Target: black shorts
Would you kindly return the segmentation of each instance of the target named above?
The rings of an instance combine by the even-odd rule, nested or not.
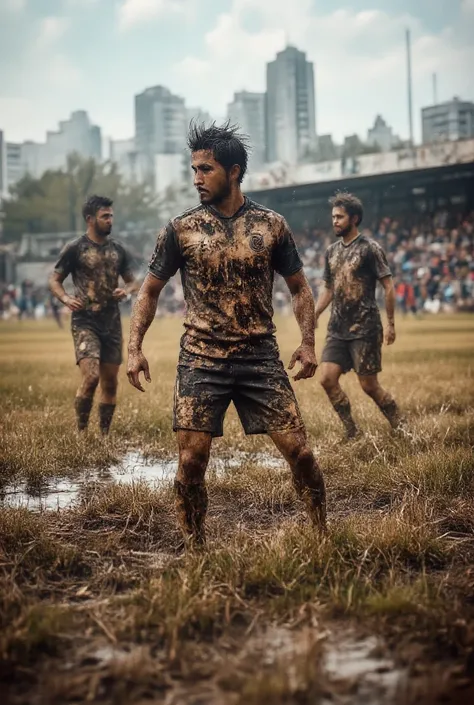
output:
[[[277,359],[262,361],[224,360],[211,362],[198,356],[182,351],[179,359],[175,389],[173,430],[190,430],[210,433],[214,437],[223,436],[223,423],[226,411],[232,400],[246,434],[255,434],[296,431],[304,428],[296,398],[282,362]]]
[[[99,359],[100,362],[120,365],[122,361],[122,347],[123,343],[120,313],[118,309],[96,313],[81,313],[72,315],[71,326],[77,365],[82,359],[89,358]]]
[[[377,374],[382,370],[381,359],[382,361],[382,333],[375,337],[366,339],[344,340],[328,337],[322,353],[321,362],[329,362],[339,365],[345,374],[353,368],[357,375],[366,376]]]

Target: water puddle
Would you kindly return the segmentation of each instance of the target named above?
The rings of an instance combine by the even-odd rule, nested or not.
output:
[[[228,656],[220,659],[216,675],[191,683],[174,683],[165,700],[165,705],[180,705],[184,702],[203,703],[214,705],[241,703],[241,691],[248,688],[264,702],[313,702],[319,705],[394,705],[399,702],[406,683],[406,672],[398,668],[390,657],[381,656],[384,644],[374,637],[359,637],[355,632],[338,628],[333,631],[316,626],[294,629],[279,627],[268,628],[240,644],[236,643]],[[304,692],[307,698],[300,699]]]
[[[168,459],[158,460],[144,457],[142,453],[134,451],[125,455],[120,463],[105,469],[84,471],[78,478],[72,479],[64,478],[33,486],[23,483],[8,485],[0,489],[0,505],[18,508],[25,507],[33,511],[66,509],[73,506],[81,491],[90,484],[104,484],[114,482],[125,484],[140,481],[144,481],[154,486],[172,481],[177,471],[177,459]],[[252,464],[270,469],[279,469],[287,467],[282,457],[276,457],[262,452],[254,453],[236,451],[232,455],[211,457],[208,474],[224,475],[228,472],[236,471],[243,465]]]
[[[404,671],[396,667],[392,659],[380,656],[380,642],[372,636],[361,639],[352,636],[342,639],[329,638],[324,654],[323,665],[326,674],[331,681],[345,681],[356,686],[356,695],[348,693],[346,697],[341,693],[340,698],[340,703],[360,703],[366,705],[378,705],[382,702],[387,703],[394,702],[401,690],[406,675]],[[320,705],[329,705],[333,701],[327,700]]]
[[[327,685],[331,695],[318,700],[319,705],[333,705],[335,701],[340,705],[377,705],[395,702],[403,686],[406,676],[405,671],[397,667],[392,659],[383,654],[382,642],[373,636],[360,638],[355,632],[342,633],[338,630],[324,630],[317,626],[293,630],[283,627],[274,627],[264,631],[260,636],[250,640],[248,649],[259,655],[262,664],[268,668],[283,669],[286,675],[289,690],[297,691],[301,686],[302,677],[312,673]]]

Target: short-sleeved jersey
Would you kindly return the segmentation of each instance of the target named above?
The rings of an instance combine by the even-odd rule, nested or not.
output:
[[[327,250],[325,256],[325,267],[323,277],[327,286],[333,290],[332,310],[328,327],[328,335],[335,338],[347,340],[373,337],[378,335],[382,328],[381,320],[375,297],[376,281],[392,275],[384,252],[378,243],[362,235],[360,235],[347,246],[341,240],[331,245]]]
[[[208,358],[272,359],[279,356],[273,320],[272,294],[275,271],[285,277],[296,274],[303,266],[288,225],[282,216],[247,199],[234,217],[225,217],[212,207],[201,205],[174,219],[159,233],[156,246],[149,265],[149,272],[161,280],[168,280],[180,269],[186,306],[185,331],[181,341],[182,348],[188,352]]]
[[[104,244],[98,244],[89,239],[86,234],[75,240],[65,245],[55,266],[55,271],[65,278],[71,273],[74,285],[74,295],[84,304],[84,310],[95,313],[118,305],[112,296],[113,292],[118,286],[119,276],[125,277],[132,272],[132,260],[126,249],[120,243],[108,237]]]

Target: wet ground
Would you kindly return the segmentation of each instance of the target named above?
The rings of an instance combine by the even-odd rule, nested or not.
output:
[[[7,485],[0,489],[0,505],[18,508],[25,507],[33,511],[66,509],[73,507],[81,492],[91,484],[116,482],[125,484],[144,480],[152,486],[170,482],[174,479],[177,469],[177,459],[166,458],[161,460],[147,458],[138,450],[126,454],[120,463],[105,469],[85,470],[75,477],[58,479],[32,486],[25,482]],[[252,464],[270,469],[283,468],[287,465],[282,458],[263,453],[249,453],[238,451],[230,455],[211,458],[208,473],[212,477],[213,472],[218,475],[236,471],[243,465]]]
[[[192,672],[171,675],[167,680],[163,696],[156,701],[171,705],[230,705],[242,703],[243,692],[248,691],[249,702],[299,702],[298,693],[314,694],[314,699],[301,701],[322,705],[387,705],[403,702],[403,693],[406,687],[406,670],[397,667],[391,658],[383,655],[384,644],[374,637],[361,637],[351,630],[343,632],[339,626],[324,628],[317,623],[311,628],[307,627],[294,629],[283,626],[270,626],[243,640],[222,639],[218,647],[209,655],[209,672],[199,666]],[[139,646],[128,650],[105,644],[84,655],[84,660],[97,676],[112,670],[125,671],[139,659],[146,662],[151,656]]]

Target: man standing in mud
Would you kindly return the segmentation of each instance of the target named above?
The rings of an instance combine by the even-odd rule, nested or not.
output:
[[[82,378],[75,399],[75,407],[78,431],[83,431],[87,428],[95,391],[100,382],[99,424],[102,434],[108,435],[116,404],[117,384],[119,368],[122,361],[122,334],[119,302],[138,288],[132,272],[131,256],[121,244],[109,237],[112,229],[113,220],[112,199],[92,195],[83,206],[83,216],[87,226],[86,234],[67,244],[62,251],[49,280],[51,292],[72,311],[71,323],[76,359]],[[74,296],[70,296],[64,291],[63,282],[71,273],[75,291]],[[125,283],[125,287],[119,287],[120,275]]]
[[[201,545],[205,540],[205,520],[208,498],[204,480],[213,437],[222,436],[224,415],[233,400],[246,434],[267,433],[290,465],[296,489],[317,529],[325,528],[325,490],[323,477],[308,443],[295,396],[281,361],[274,333],[272,298],[274,270],[283,275],[291,293],[295,313],[303,340],[290,361],[290,370],[298,360],[302,365],[294,380],[313,377],[317,366],[314,347],[314,301],[291,233],[283,217],[251,201],[243,195],[240,186],[246,170],[248,156],[245,140],[229,123],[219,128],[215,124],[210,127],[192,125],[188,137],[195,186],[200,196],[200,205],[171,220],[159,234],[147,275],[138,295],[132,316],[129,347],[128,374],[131,385],[144,392],[138,376],[143,371],[147,381],[151,382],[148,363],[142,351],[143,338],[154,318],[160,293],[168,280],[180,269],[187,308],[177,374],[174,407],[174,423],[179,449],[179,465],[175,485],[177,515],[186,541]]]
[[[362,388],[376,403],[393,428],[399,428],[401,419],[397,405],[391,395],[380,386],[377,375],[381,370],[381,348],[384,337],[380,315],[375,298],[376,282],[380,281],[384,289],[388,323],[385,332],[385,343],[390,346],[395,340],[394,310],[395,306],[395,293],[391,274],[385,254],[379,244],[361,234],[358,229],[363,217],[362,202],[352,194],[341,192],[331,199],[333,228],[338,240],[329,247],[325,255],[324,286],[316,305],[316,320],[332,301],[332,308],[320,370],[320,381],[345,428],[347,439],[359,437],[360,432],[353,419],[349,400],[339,384],[340,376],[354,368]]]

